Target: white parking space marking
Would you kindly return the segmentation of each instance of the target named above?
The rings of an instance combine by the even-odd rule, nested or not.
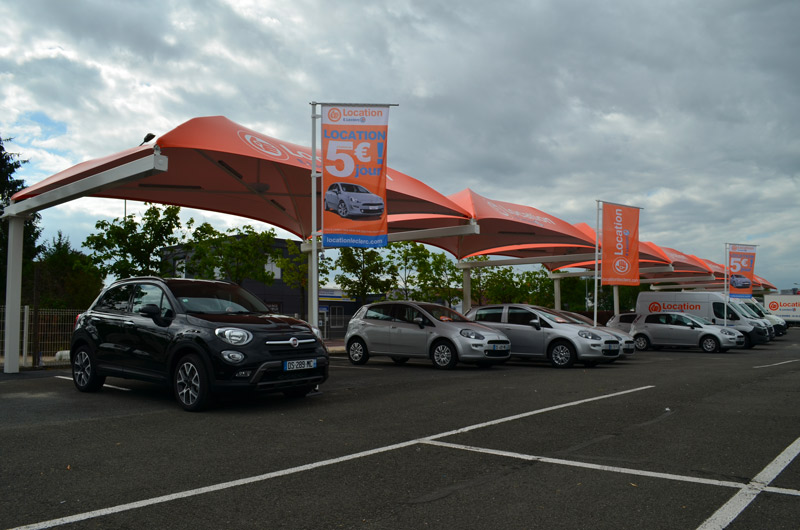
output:
[[[778,476],[800,453],[800,438],[798,438],[749,483],[741,487],[740,491],[700,526],[697,530],[720,530],[726,527],[763,491],[767,490],[768,484]]]
[[[788,360],[790,361],[786,361],[768,365],[757,366],[753,367],[756,369],[770,367],[779,366],[785,364],[787,364],[800,361],[800,360]]]
[[[739,482],[723,481],[671,474],[594,464],[584,462],[538,456],[490,449],[436,441],[423,442],[431,445],[512,458],[581,468],[640,476],[695,483],[736,488],[740,488],[745,485]]]
[[[129,391],[131,391],[131,389],[107,384],[102,385],[105,387],[128,392]],[[54,376],[55,378],[62,379],[70,381],[74,381],[71,377],[61,376]]]
[[[607,399],[645,390],[655,388],[651,385],[630,390],[604,395],[528,412],[491,421],[427,437],[382,447],[345,456],[251,477],[139,501],[51,520],[13,528],[8,530],[38,530],[68,524],[176,500],[232,488],[311,470],[330,465],[374,455],[423,443],[427,443],[440,438],[535,415],[595,401]]]

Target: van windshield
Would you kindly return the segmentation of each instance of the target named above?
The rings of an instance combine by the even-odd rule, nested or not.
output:
[[[762,318],[766,315],[765,314],[762,310],[757,304],[750,302],[745,302],[745,305],[753,312],[759,317]]]
[[[746,315],[744,316],[748,316],[752,318],[760,318],[749,306],[744,303],[739,303],[741,304],[737,304],[737,307]]]

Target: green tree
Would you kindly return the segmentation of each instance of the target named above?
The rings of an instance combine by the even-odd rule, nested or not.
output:
[[[549,277],[548,272],[542,268],[532,270],[529,270],[518,273],[518,283],[522,292],[521,298],[527,303],[547,307],[554,307],[554,289],[553,282]]]
[[[43,248],[37,243],[41,233],[39,225],[41,215],[35,214],[25,220],[23,234],[23,261],[22,265],[23,279],[22,291],[23,303],[31,303],[33,291],[33,262]],[[26,187],[24,180],[13,178],[14,173],[28,160],[19,160],[19,155],[5,151],[4,143],[12,140],[0,138],[0,216],[10,203],[11,196]],[[3,220],[0,224],[0,270],[2,274],[0,289],[0,303],[5,303],[7,276],[8,242],[8,222]]]
[[[508,266],[492,267],[486,274],[486,292],[489,303],[521,303],[523,296],[518,284],[518,278],[512,267]]]
[[[477,306],[484,305],[489,303],[487,289],[487,280],[489,276],[491,267],[477,267],[470,270],[470,288],[471,306]],[[487,262],[490,258],[487,256],[475,256],[463,260],[466,262]],[[462,275],[462,283],[463,281],[463,273]]]
[[[271,229],[259,232],[249,225],[229,229],[224,232],[219,232],[206,222],[196,228],[184,246],[184,250],[188,253],[185,263],[186,273],[194,277],[209,279],[224,278],[241,285],[246,278],[270,285],[274,280],[274,273],[265,266],[270,261],[276,264],[282,253],[275,246],[275,231]]]
[[[68,237],[64,237],[60,230],[50,244],[45,244],[36,268],[35,278],[38,302],[39,307],[71,309],[88,307],[103,287],[103,275],[87,255],[72,248]]]
[[[302,252],[299,245],[295,241],[287,240],[287,250],[286,254],[276,258],[276,263],[282,272],[282,279],[285,284],[290,287],[301,291],[301,298],[305,301],[308,288],[308,266],[310,254]],[[318,255],[318,271],[319,283],[323,284],[330,273],[333,259],[327,256]],[[304,302],[303,307],[303,319],[305,319],[306,304]]]
[[[422,301],[438,302],[452,308],[462,297],[462,288],[463,274],[446,254],[442,253],[431,253],[430,258],[426,261],[418,264],[418,282]]]
[[[387,258],[394,266],[397,272],[396,279],[396,288],[390,295],[391,299],[416,300],[420,299],[420,293],[417,282],[419,264],[424,263],[430,259],[431,253],[425,246],[419,243],[408,241],[402,241],[388,244],[389,254]]]
[[[87,237],[82,246],[91,250],[90,258],[104,276],[110,275],[119,278],[147,275],[170,275],[174,269],[166,251],[169,247],[182,243],[185,238],[179,230],[183,227],[179,217],[180,207],[149,205],[139,222],[133,214],[110,221],[102,220],[94,224],[98,232]]]
[[[353,298],[362,304],[366,304],[368,295],[377,294],[385,295],[396,286],[396,278],[397,271],[395,265],[383,256],[379,250],[355,247],[344,247],[339,250],[339,255],[334,264],[341,272],[335,276],[335,281],[349,297]]]

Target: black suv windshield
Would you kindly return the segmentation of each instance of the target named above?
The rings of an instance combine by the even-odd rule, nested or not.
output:
[[[187,312],[192,313],[208,313],[212,314],[233,313],[270,313],[269,309],[258,299],[244,289],[236,285],[219,282],[212,283],[208,282],[193,282],[189,280],[172,280],[167,282],[171,291]]]

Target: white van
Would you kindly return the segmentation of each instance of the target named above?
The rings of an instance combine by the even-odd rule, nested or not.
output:
[[[782,336],[786,334],[787,328],[787,324],[785,320],[775,315],[761,304],[754,298],[746,298],[740,300],[761,318],[770,322],[774,327],[776,336]]]
[[[724,294],[713,292],[640,292],[637,299],[636,313],[641,314],[665,312],[682,312],[703,317],[718,325],[727,325],[741,332],[745,338],[745,348],[751,348],[755,345],[769,342],[769,330],[766,324],[759,319],[753,318],[736,305],[726,301]]]
[[[770,341],[778,335],[771,321],[763,316],[758,314],[755,310],[745,303],[743,299],[737,298],[733,298],[729,301],[738,309],[740,313],[762,321],[768,328]]]

